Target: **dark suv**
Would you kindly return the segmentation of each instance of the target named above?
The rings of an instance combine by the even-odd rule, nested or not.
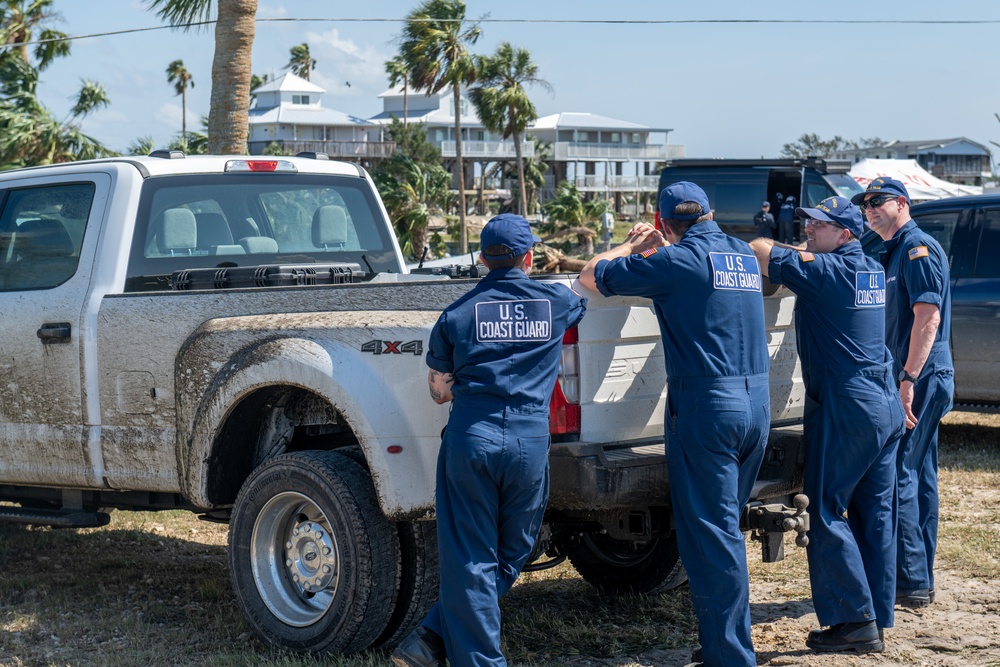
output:
[[[1000,410],[1000,194],[947,198],[912,206],[911,213],[917,224],[940,243],[950,262],[952,293],[952,316],[951,343],[956,375],[955,408]],[[877,258],[882,248],[881,239],[869,230],[862,238],[866,253]]]

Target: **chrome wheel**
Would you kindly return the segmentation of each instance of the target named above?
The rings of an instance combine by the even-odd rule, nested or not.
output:
[[[307,497],[299,493],[287,492],[275,496],[262,509],[253,531],[250,556],[255,583],[263,601],[276,618],[291,626],[304,627],[317,621],[328,609],[335,595],[339,581],[340,558],[336,538],[329,527],[329,521],[317,505]]]

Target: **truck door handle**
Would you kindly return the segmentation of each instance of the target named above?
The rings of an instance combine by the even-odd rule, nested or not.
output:
[[[43,344],[52,344],[69,343],[71,338],[71,323],[67,322],[60,322],[56,323],[44,323],[37,331],[37,335]]]

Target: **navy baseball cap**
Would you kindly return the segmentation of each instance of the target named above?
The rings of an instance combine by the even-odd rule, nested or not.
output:
[[[910,198],[904,184],[898,180],[888,177],[878,177],[870,182],[865,192],[856,194],[851,198],[851,202],[856,205],[860,205],[867,195],[884,193],[895,196],[902,196],[909,202]]]
[[[856,237],[860,238],[863,232],[863,218],[860,208],[845,197],[833,196],[823,200],[813,208],[796,208],[795,215],[804,218],[810,218],[835,224],[850,231]]]
[[[540,243],[541,239],[533,234],[527,220],[519,215],[508,213],[504,213],[496,216],[489,220],[483,229],[480,236],[481,248],[484,249],[494,245],[502,245],[510,248],[511,252],[498,255],[482,253],[485,257],[505,257],[512,256],[516,257],[527,253],[535,243]]]
[[[661,219],[683,220],[694,220],[710,212],[710,206],[708,198],[703,189],[694,183],[685,181],[679,181],[668,186],[660,193],[658,204]],[[675,214],[674,210],[678,205],[691,202],[700,205],[700,212],[689,214]]]

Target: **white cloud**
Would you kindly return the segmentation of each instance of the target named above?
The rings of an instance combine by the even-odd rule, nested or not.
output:
[[[384,62],[392,57],[389,53],[373,46],[360,44],[341,36],[340,31],[335,28],[321,33],[315,32],[307,32],[305,37],[317,66],[310,78],[317,84],[326,89],[330,98],[358,98],[370,103],[374,100],[375,96],[387,88],[387,81],[384,69]],[[330,103],[325,106],[338,109],[338,104]]]
[[[175,133],[179,133],[181,129],[181,123],[182,109],[181,104],[167,103],[160,106],[153,114],[153,119],[167,127],[172,128]],[[201,131],[200,117],[189,108],[187,111],[187,127],[188,131]]]

